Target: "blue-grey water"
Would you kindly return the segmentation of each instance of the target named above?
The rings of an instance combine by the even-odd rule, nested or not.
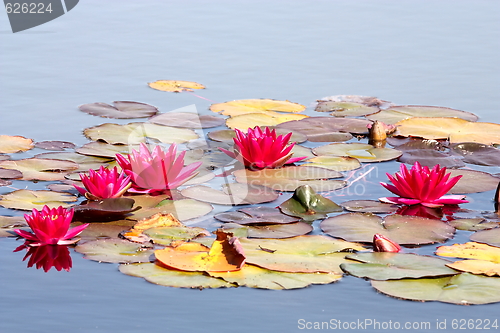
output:
[[[307,105],[324,96],[343,94],[374,96],[397,103],[445,106],[476,113],[482,121],[499,122],[498,93],[500,78],[500,1],[130,1],[108,1],[82,0],[71,12],[49,23],[15,34],[11,32],[6,13],[0,15],[0,134],[21,135],[38,140],[67,140],[80,145],[88,142],[80,132],[85,128],[107,122],[127,123],[95,117],[79,112],[77,106],[85,103],[124,100],[140,101],[155,105],[163,112],[194,104],[200,113],[206,111],[211,102],[188,94],[163,93],[146,87],[147,82],[164,79],[197,81],[207,86],[207,90],[195,93],[216,102],[247,98],[285,99]],[[1,290],[0,332],[234,332],[288,332],[301,330],[300,319],[309,322],[373,320],[378,322],[429,323],[433,329],[416,331],[436,331],[436,323],[446,321],[448,332],[453,319],[499,319],[500,305],[460,306],[434,302],[423,303],[399,300],[379,294],[365,280],[347,277],[335,284],[292,291],[269,291],[244,288],[200,291],[162,287],[119,273],[115,264],[101,264],[83,259],[79,253],[73,253],[73,269],[68,273],[27,269],[21,253],[11,253],[20,242],[2,237],[0,241],[0,274]],[[490,210],[492,192],[476,196],[468,208]],[[368,326],[367,331],[388,331]],[[13,213],[0,208],[0,215]],[[12,191],[4,186],[0,194]]]

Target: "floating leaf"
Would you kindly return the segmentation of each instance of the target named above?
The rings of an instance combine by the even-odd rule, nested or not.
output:
[[[363,116],[376,113],[380,111],[379,107],[368,106],[358,103],[345,102],[323,101],[319,101],[314,111],[323,112],[331,112],[330,115],[337,117],[356,117]]]
[[[221,191],[214,189],[210,187],[201,185],[189,187],[181,191],[181,194],[186,197],[198,200],[215,204],[228,205],[235,205],[256,204],[274,201],[279,197],[278,192],[264,186],[261,186],[234,183],[230,184],[225,184],[222,186],[223,190]]]
[[[366,117],[374,121],[376,120],[381,121],[387,124],[394,124],[405,119],[415,117],[448,117],[459,118],[471,121],[475,121],[479,118],[471,113],[467,112],[444,107],[428,106],[409,105],[405,106],[392,106],[388,109]]]
[[[207,135],[211,140],[221,142],[225,142],[233,144],[233,140],[236,136],[235,130],[221,130],[209,132]],[[292,135],[289,141],[299,143],[303,142],[307,140],[307,136],[297,131],[292,133]],[[270,130],[275,130],[277,135],[285,135],[291,132],[286,129],[275,128],[274,126],[269,126]],[[266,126],[264,126],[260,129],[265,130]]]
[[[30,158],[28,159],[14,160],[0,161],[0,168],[17,170],[22,172],[23,176],[22,180],[44,180],[49,181],[62,180],[69,171],[78,169],[78,164],[68,161],[62,161],[46,159]]]
[[[277,128],[282,128],[292,131],[298,131],[306,135],[309,141],[316,142],[332,142],[347,141],[353,137],[348,133],[363,134],[367,134],[368,130],[367,126],[373,122],[362,119],[346,118],[318,117],[310,117],[302,120],[291,121],[278,125]]]
[[[339,280],[342,276],[342,274],[325,273],[290,273],[274,271],[265,269],[251,265],[244,265],[241,270],[233,272],[210,272],[209,274],[214,277],[221,278],[228,282],[247,287],[254,288],[279,290],[286,289],[293,289],[304,288],[312,284],[328,284]]]
[[[474,231],[496,228],[500,226],[500,224],[496,222],[488,222],[482,218],[465,218],[463,219],[456,219],[449,222],[449,224],[457,229],[461,230]],[[498,244],[500,245],[500,231],[499,234],[499,240]],[[477,233],[470,237],[476,237]],[[486,241],[481,243],[487,243]],[[493,243],[489,245],[494,245]]]
[[[253,128],[256,126],[263,126],[268,127],[275,126],[282,123],[294,120],[303,119],[308,117],[307,115],[297,114],[285,114],[271,113],[267,114],[261,113],[251,113],[247,114],[243,114],[232,117],[226,120],[226,126],[232,129],[236,128],[245,131],[249,128]]]
[[[498,291],[500,287],[500,278],[496,278],[480,276],[467,273],[463,273],[449,277],[417,279],[409,279],[382,281],[371,281],[372,286],[378,291],[393,297],[418,301],[437,301],[462,305],[495,303],[500,301],[500,295]]]
[[[302,185],[297,188],[291,198],[282,203],[279,207],[282,212],[289,215],[300,217],[305,221],[310,222],[319,219],[326,218],[328,213],[343,211],[342,208],[332,201],[318,194],[308,185]]]
[[[138,144],[142,142],[146,142],[148,138],[158,140],[159,142],[171,144],[172,143],[183,143],[198,138],[198,135],[193,131],[189,129],[171,127],[149,123],[131,123],[123,125],[108,123],[106,123],[98,126],[85,129],[84,133],[87,138],[94,141],[101,140],[111,144]]]
[[[383,203],[379,201],[371,200],[350,200],[352,201],[347,201],[340,204],[343,208],[349,211],[355,212],[368,213],[377,213],[386,214],[396,212],[399,206],[391,204]]]
[[[175,127],[186,128],[210,128],[220,126],[225,123],[225,119],[216,116],[210,115],[199,115],[198,113],[184,112],[170,112],[168,113],[160,114],[148,120],[148,122],[163,125]]]
[[[29,150],[33,148],[33,140],[20,136],[0,135],[0,153],[12,153],[21,152]]]
[[[89,114],[106,118],[124,119],[137,118],[146,118],[154,115],[158,112],[157,108],[151,105],[143,103],[138,102],[126,101],[113,101],[113,106],[108,104],[99,102],[95,103],[84,104],[79,106],[79,110]]]
[[[171,80],[156,80],[158,81],[148,83],[148,86],[156,90],[168,92],[173,92],[177,93],[185,91],[193,91],[193,89],[205,89],[204,85],[194,82],[187,81]]]
[[[80,165],[88,165],[101,164],[101,165],[114,160],[114,158],[109,157],[107,158],[92,156],[85,155],[73,152],[49,152],[47,153],[43,153],[35,155],[36,158],[47,159],[59,160],[68,161],[74,162]]]
[[[416,278],[436,276],[454,275],[459,273],[456,271],[445,266],[451,262],[436,257],[424,256],[414,254],[410,254],[383,252],[374,252],[370,253],[360,253],[346,256],[346,258],[362,262],[360,263],[345,263],[340,266],[344,272],[360,278],[368,278],[374,280],[383,280],[409,278]]]
[[[436,254],[440,256],[471,259],[472,260],[458,261],[447,265],[450,267],[462,271],[469,272],[475,274],[484,274],[488,276],[500,276],[500,248],[484,244],[473,242],[469,242],[465,244],[455,244],[451,246],[442,246],[437,249]]]
[[[449,153],[430,149],[417,149],[415,150],[405,150],[401,156],[399,157],[399,161],[405,163],[413,165],[417,161],[423,166],[428,166],[430,169],[436,165],[440,165],[440,167],[454,168],[466,166],[464,162],[461,157],[454,156]]]
[[[442,221],[413,216],[392,215],[386,216],[383,220],[381,217],[368,213],[348,213],[329,218],[321,222],[320,227],[327,234],[350,241],[371,243],[373,239],[373,235],[378,233],[394,241],[399,244],[426,244],[438,242],[443,242],[447,239],[453,236],[455,229]]]
[[[18,179],[23,177],[23,175],[20,171],[12,169],[0,169],[0,178],[3,179]]]
[[[74,251],[84,254],[86,259],[102,262],[117,263],[132,263],[149,262],[151,256],[154,252],[151,246],[144,246],[140,244],[130,242],[125,240],[117,239],[101,239],[92,241],[77,245]]]
[[[66,149],[73,149],[77,146],[73,143],[64,141],[42,141],[40,142],[36,142],[35,144],[35,148],[39,148],[49,150],[59,151],[63,151]]]
[[[361,162],[381,162],[395,159],[402,155],[401,151],[389,148],[376,148],[371,145],[359,143],[332,143],[327,145],[321,146],[313,149],[313,152],[317,155],[342,156],[346,156],[358,159]]]
[[[308,159],[304,165],[305,166],[311,166],[323,168],[336,171],[348,171],[357,169],[361,167],[361,165],[358,159],[353,157],[345,156],[330,156],[324,155],[326,156],[319,156],[312,158]]]
[[[488,244],[492,246],[500,247],[500,228],[496,228],[494,229],[482,231],[477,232],[471,235],[470,239],[476,242]]]
[[[147,281],[156,284],[164,286],[182,288],[195,288],[199,289],[208,288],[213,288],[234,287],[234,285],[221,279],[208,276],[201,272],[190,272],[174,270],[166,268],[154,263],[142,263],[138,264],[119,265],[119,270],[124,274],[143,278]]]
[[[205,251],[199,247],[193,246],[197,243],[185,243],[173,248],[168,247],[164,249],[155,251],[156,258],[164,265],[168,267],[185,271],[233,271],[241,269],[245,261],[245,256],[237,238],[228,236],[230,235],[221,231],[216,231],[217,238],[213,243],[209,251]]]
[[[129,219],[138,220],[149,217],[155,214],[160,213],[165,214],[172,213],[175,217],[181,221],[183,221],[203,216],[209,213],[213,208],[212,206],[206,203],[190,199],[182,199],[174,201],[168,200],[164,200],[157,205],[151,208],[144,208],[131,214],[127,218]],[[138,198],[135,195],[134,198]],[[135,199],[137,204],[137,199]]]
[[[300,218],[294,217],[281,213],[279,209],[268,207],[262,206],[260,207],[253,207],[241,209],[237,211],[227,212],[220,213],[214,216],[217,220],[228,223],[233,222],[244,225],[251,224],[258,224],[262,225],[271,224],[285,224],[297,222],[301,219]]]
[[[247,258],[246,263],[277,271],[310,273],[319,272],[342,274],[339,265],[345,262],[345,254],[338,251],[353,250],[365,250],[360,244],[347,242],[320,235],[315,235],[311,236],[300,236],[292,238],[282,239],[240,239]]]
[[[490,146],[478,143],[470,142],[465,142],[452,145],[450,147],[450,151],[462,157],[464,162],[478,165],[495,166],[500,166],[500,149]]]
[[[120,153],[121,154],[129,154],[133,149],[138,150],[140,145],[115,145],[102,142],[90,142],[77,149],[76,148],[76,152],[83,155],[94,156],[114,159],[116,154]]]
[[[313,231],[313,228],[310,224],[302,222],[297,222],[293,223],[282,224],[248,225],[242,225],[235,223],[228,223],[223,225],[222,227],[224,231],[233,233],[236,237],[259,238],[272,238],[279,239],[288,238],[305,235]]]
[[[97,201],[86,201],[77,206],[74,207],[75,214],[74,215],[74,219],[78,221],[108,221],[122,219],[125,215],[138,209],[137,207],[133,208],[135,201],[130,198],[125,198],[108,198]]]
[[[482,192],[493,190],[497,188],[500,179],[488,173],[479,171],[458,169],[448,170],[451,174],[450,178],[461,175],[462,177],[458,182],[448,193],[451,194],[464,194]]]
[[[396,123],[397,129],[395,135],[408,136],[413,136],[422,137],[428,139],[448,139],[451,143],[474,142],[490,145],[496,143],[500,143],[500,124],[481,122],[471,122],[458,118],[439,118],[427,117],[425,118],[410,118]]]
[[[150,228],[144,231],[144,234],[150,238],[154,243],[167,246],[172,244],[172,242],[177,241],[188,241],[199,237],[210,236],[210,234],[205,229],[196,227],[189,227],[181,225],[183,226],[178,226],[160,227]]]
[[[0,216],[0,237],[2,237],[17,236],[17,234],[12,230],[16,229],[23,228],[28,228],[28,225],[25,220],[22,216]]]
[[[290,112],[295,113],[304,111],[306,107],[303,105],[287,101],[283,101],[270,99],[247,99],[243,100],[236,100],[223,103],[211,104],[210,110],[224,115],[233,117],[244,114],[255,113],[266,113],[270,111],[277,112]]]
[[[34,208],[41,210],[45,204],[51,208],[56,208],[60,206],[67,207],[72,206],[66,202],[73,202],[77,201],[77,197],[66,193],[61,193],[44,190],[36,191],[21,189],[1,196],[0,205],[6,208],[25,210],[31,210]]]
[[[106,222],[101,223],[99,222],[94,222],[89,224],[78,236],[81,240],[80,239],[80,244],[98,239],[116,239],[120,234],[123,230],[128,229],[132,227],[135,221],[125,220],[116,220],[118,221]],[[76,222],[71,224],[71,226],[78,226],[84,223]]]
[[[319,192],[324,191],[332,191],[344,187],[347,183],[344,181],[330,179],[343,176],[338,172],[321,168],[304,166],[292,166],[278,169],[267,169],[256,171],[252,171],[244,169],[237,170],[233,174],[238,182],[242,183],[246,183],[254,185],[261,185],[269,187],[275,190],[284,191],[295,191],[296,188],[302,185],[310,185],[314,190]]]

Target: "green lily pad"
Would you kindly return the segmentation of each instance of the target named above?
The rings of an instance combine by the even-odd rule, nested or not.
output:
[[[343,241],[320,235],[315,235],[311,236],[301,236],[284,239],[252,239],[240,238],[240,242],[243,246],[246,257],[246,263],[277,271],[310,273],[319,272],[341,274],[340,264],[346,262],[345,255],[346,254],[338,251],[355,250],[365,250],[360,244]]]
[[[151,228],[144,231],[144,233],[152,239],[155,244],[165,245],[166,246],[170,245],[173,241],[177,241],[181,240],[186,241],[199,237],[210,236],[209,232],[202,228],[194,227],[187,227],[161,227]]]
[[[381,110],[378,108],[373,106],[369,106],[359,103],[346,102],[324,101],[319,101],[314,111],[321,112],[331,112],[330,115],[337,117],[358,117],[373,114],[378,112]]]
[[[458,143],[450,146],[451,152],[458,155],[462,157],[464,162],[478,165],[493,166],[500,166],[500,149],[490,146],[478,143],[472,142],[467,142],[463,143]]]
[[[99,140],[104,141],[110,144],[125,144],[123,145],[137,144],[147,141],[147,138],[158,140],[159,142],[171,144],[172,143],[183,143],[198,138],[198,135],[190,129],[172,127],[148,123],[132,123],[121,125],[109,123],[106,123],[95,127],[88,128],[84,130],[84,135],[91,140],[95,141]]]
[[[347,210],[352,212],[369,213],[374,213],[387,214],[392,213],[398,210],[399,206],[391,204],[383,203],[379,201],[371,200],[350,200],[352,201],[347,201],[340,204],[343,208]]]
[[[377,290],[387,295],[402,299],[407,299],[417,301],[437,301],[462,305],[481,304],[500,302],[500,295],[498,291],[500,287],[500,278],[492,277],[488,277],[466,273],[462,273],[453,276],[437,278],[407,279],[383,281],[371,281],[372,286]]]
[[[221,191],[215,189],[204,185],[192,186],[181,191],[181,194],[185,197],[198,200],[215,204],[228,205],[235,205],[256,204],[274,201],[278,198],[279,193],[265,186],[259,186],[236,183],[232,183],[230,184],[224,184]]]
[[[147,281],[159,285],[171,287],[186,288],[195,288],[199,289],[208,288],[226,288],[233,287],[236,286],[223,280],[205,275],[203,272],[188,272],[169,269],[154,263],[141,263],[139,264],[120,265],[119,270],[124,274],[143,278]]]
[[[139,149],[139,145],[114,145],[102,142],[91,142],[86,144],[81,147],[76,149],[76,152],[83,155],[93,156],[106,158],[110,158],[114,159],[116,154],[120,153],[126,155],[130,153],[134,149],[138,151]]]
[[[228,223],[233,222],[244,225],[255,224],[263,225],[272,224],[283,224],[294,223],[300,221],[300,218],[294,217],[281,213],[279,209],[274,208],[270,207],[249,207],[251,208],[240,209],[237,211],[226,212],[220,213],[214,216],[214,218],[220,221]]]
[[[463,159],[459,157],[451,155],[450,153],[429,149],[417,149],[415,150],[405,150],[401,156],[399,157],[399,161],[405,163],[413,165],[417,161],[423,166],[427,166],[431,168],[438,164],[442,167],[453,168],[461,167],[465,166]]]
[[[233,143],[233,140],[236,136],[235,131],[227,129],[228,130],[221,130],[209,132],[207,135],[211,140],[221,142]],[[307,136],[297,131],[293,132],[289,142],[294,142],[299,143],[303,142],[307,140]],[[269,126],[270,130],[275,129],[277,135],[286,135],[292,131],[285,129],[277,128],[273,126]],[[267,127],[262,127],[260,128],[264,129]]]
[[[38,180],[51,181],[62,180],[66,174],[73,170],[78,169],[78,164],[68,161],[63,161],[46,159],[30,158],[29,159],[15,160],[0,161],[0,168],[17,170],[22,172],[23,176],[22,180]]]
[[[0,237],[6,237],[13,236],[17,235],[13,232],[14,229],[25,228],[29,229],[28,225],[25,220],[22,216],[0,216]]]
[[[308,185],[302,185],[297,188],[291,198],[282,203],[279,207],[282,212],[286,214],[302,218],[304,221],[311,222],[318,219],[326,218],[328,213],[343,211],[342,208],[332,201],[318,194]]]
[[[343,271],[359,278],[368,278],[374,280],[387,280],[409,278],[415,278],[454,275],[460,273],[446,266],[450,261],[434,257],[411,254],[383,252],[372,252],[370,253],[360,253],[346,256],[346,258],[362,262],[360,263],[345,263],[340,266]]]
[[[135,223],[135,221],[125,220],[116,220],[118,221],[106,222],[94,222],[89,224],[78,236],[81,240],[80,243],[83,244],[84,242],[93,241],[99,239],[115,239],[119,236],[122,231],[130,229]],[[83,224],[80,222],[75,222],[71,224],[72,227],[77,226]]]
[[[0,153],[12,153],[23,152],[31,149],[34,147],[33,140],[20,136],[0,135]]]
[[[405,119],[415,117],[451,117],[460,118],[471,121],[475,121],[479,118],[471,113],[444,107],[410,105],[404,106],[393,106],[376,114],[370,115],[365,118],[375,121],[376,120],[381,121],[387,124],[394,124]]]
[[[371,145],[359,143],[334,143],[322,146],[313,149],[313,152],[317,155],[349,156],[357,159],[361,162],[379,162],[392,160],[397,158],[402,155],[402,152],[398,150],[390,148],[376,148]]]
[[[348,182],[330,179],[342,177],[342,174],[338,172],[321,168],[304,166],[291,166],[278,169],[268,169],[253,171],[242,169],[238,170],[233,173],[237,182],[255,185],[263,185],[279,191],[295,191],[296,188],[302,185],[310,185],[316,191],[332,191],[346,186]]]
[[[235,237],[260,238],[270,238],[279,239],[288,238],[305,235],[313,231],[313,228],[310,224],[302,222],[295,222],[293,223],[281,224],[251,225],[242,225],[235,223],[227,223],[222,226],[225,232],[231,232]]]
[[[104,164],[110,162],[114,160],[114,156],[105,158],[101,157],[80,154],[75,152],[50,152],[46,153],[43,153],[35,155],[36,158],[48,159],[68,161],[74,162],[78,164]],[[112,146],[115,147],[117,146]]]
[[[449,222],[449,224],[457,229],[461,230],[472,231],[477,231],[496,228],[500,226],[499,222],[489,222],[482,218],[465,218],[463,219],[456,219]],[[499,245],[500,243],[500,237],[499,238]],[[499,235],[500,236],[500,232]]]
[[[101,239],[80,244],[75,247],[75,251],[84,254],[86,259],[102,262],[117,263],[132,263],[149,262],[151,256],[155,253],[151,245],[146,246],[128,241],[116,238],[114,239]]]
[[[335,171],[348,171],[357,169],[361,167],[361,164],[357,158],[346,156],[330,156],[324,155],[326,156],[317,156],[309,159],[302,165],[307,166],[311,166],[323,168]]]
[[[479,231],[471,235],[470,239],[475,242],[484,243],[493,246],[500,247],[500,228],[496,228],[489,230]]]
[[[191,199],[182,199],[174,201],[168,200],[162,201],[152,208],[144,208],[131,213],[126,219],[139,220],[152,216],[157,213],[167,214],[172,213],[175,217],[181,221],[185,221],[191,219],[203,216],[209,213],[214,208],[209,204]]]
[[[443,242],[453,236],[455,229],[442,221],[414,216],[390,215],[384,218],[368,213],[348,213],[329,218],[321,222],[320,227],[326,234],[350,241],[372,243],[374,234],[381,234],[399,244],[410,244],[414,245],[427,244],[438,242]]]
[[[75,220],[88,222],[93,221],[107,221],[123,219],[125,215],[139,209],[139,207],[133,208],[135,201],[130,198],[109,198],[98,201],[84,201],[79,205],[74,207],[75,212],[74,217]]]
[[[146,118],[154,115],[158,112],[157,108],[151,105],[143,103],[138,102],[126,101],[115,101],[112,106],[108,104],[99,102],[95,103],[84,104],[79,106],[79,110],[89,114],[106,118],[124,119],[137,118]]]
[[[210,128],[220,126],[225,123],[225,119],[223,118],[212,115],[199,115],[198,113],[184,112],[170,112],[168,113],[160,114],[148,120],[148,122],[157,124],[161,125],[184,128]]]
[[[47,150],[59,151],[63,151],[66,149],[73,149],[77,146],[75,144],[70,142],[64,141],[41,141],[35,143],[35,148],[39,148]]]
[[[244,286],[253,288],[279,290],[286,289],[295,289],[304,288],[312,284],[327,284],[340,280],[343,274],[323,273],[289,273],[269,270],[251,265],[244,265],[241,270],[232,272],[209,272],[210,275],[214,277],[221,278],[227,282],[236,284],[240,286]]]
[[[77,201],[77,197],[66,193],[61,193],[44,190],[35,191],[22,189],[23,190],[17,190],[7,194],[2,195],[0,201],[0,206],[8,208],[23,210],[31,210],[34,208],[41,210],[45,204],[51,208],[56,208],[60,206],[67,207],[72,205],[67,203]]]
[[[448,170],[451,174],[451,178],[459,175],[463,176],[458,182],[448,193],[451,194],[462,194],[475,193],[489,191],[496,189],[500,181],[500,179],[488,173],[474,170],[452,169],[454,170]]]

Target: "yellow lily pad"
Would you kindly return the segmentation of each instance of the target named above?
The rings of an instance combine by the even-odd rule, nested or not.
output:
[[[269,112],[267,113],[252,113],[237,115],[230,118],[226,120],[226,124],[229,128],[234,129],[236,128],[245,131],[249,128],[252,128],[256,126],[275,126],[282,123],[294,120],[298,120],[303,119],[309,117],[307,115],[297,114],[282,114],[274,112]]]
[[[473,242],[469,242],[464,244],[455,244],[451,246],[442,246],[437,249],[436,254],[440,256],[473,259],[471,260],[459,261],[446,265],[457,270],[469,272],[475,274],[483,274],[489,276],[500,276],[500,248],[484,244]]]
[[[295,113],[304,111],[306,107],[300,104],[287,101],[283,101],[270,99],[245,99],[243,100],[236,100],[223,103],[211,104],[210,110],[224,115],[233,117],[239,115],[252,113],[256,113],[281,112],[288,112]]]
[[[471,113],[445,107],[429,106],[408,105],[404,106],[394,106],[375,114],[365,117],[374,121],[376,120],[381,121],[387,124],[394,124],[402,120],[414,117],[442,117],[459,118],[470,121],[475,121],[479,118]]]
[[[194,82],[189,81],[169,80],[156,80],[158,81],[148,83],[148,86],[156,90],[168,92],[174,92],[178,93],[184,91],[193,91],[193,89],[205,89],[204,85]]]
[[[0,161],[0,168],[17,170],[22,172],[23,176],[22,180],[35,180],[52,181],[61,180],[71,171],[77,170],[79,166],[75,163],[70,161],[54,160],[50,159],[28,158],[30,159]]]
[[[0,135],[0,153],[13,153],[26,151],[31,149],[34,147],[33,140],[20,136]]]
[[[56,192],[45,190],[35,191],[31,190],[21,189],[1,196],[0,201],[0,206],[8,208],[23,210],[31,210],[34,208],[41,210],[45,204],[51,208],[56,208],[60,206],[67,207],[72,205],[68,203],[77,201],[77,197],[70,194]]]
[[[402,155],[402,152],[398,150],[390,148],[376,148],[372,145],[359,143],[332,143],[327,145],[321,146],[313,149],[313,152],[317,155],[340,156],[345,156],[355,158],[361,162],[381,162],[395,159]]]

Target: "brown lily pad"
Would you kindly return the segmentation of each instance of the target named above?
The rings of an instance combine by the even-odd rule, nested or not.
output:
[[[99,102],[95,103],[84,104],[79,106],[79,110],[89,114],[106,118],[124,119],[139,118],[146,118],[154,115],[158,112],[157,108],[151,105],[143,103],[138,102],[126,101],[113,101],[113,106],[108,104]]]

